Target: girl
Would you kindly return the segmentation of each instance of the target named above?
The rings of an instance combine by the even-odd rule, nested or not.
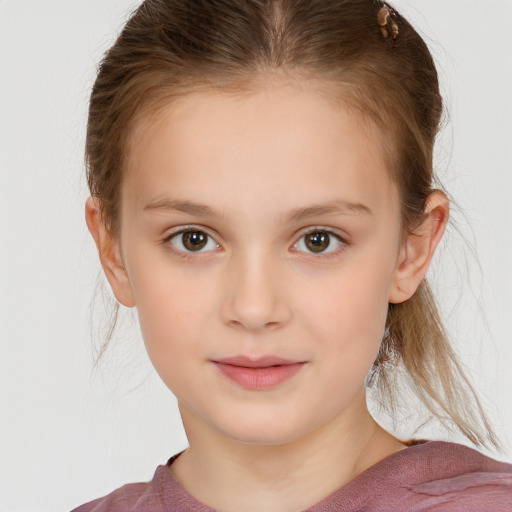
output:
[[[146,0],[136,11],[103,61],[91,96],[86,150],[91,196],[86,205],[87,224],[97,246],[104,272],[119,303],[137,309],[146,349],[160,377],[176,396],[190,446],[157,469],[151,483],[130,484],[75,511],[179,511],[274,512],[352,510],[512,510],[512,468],[455,443],[397,439],[374,421],[367,408],[366,393],[370,387],[393,399],[397,392],[394,376],[403,371],[430,412],[457,428],[476,445],[496,444],[495,437],[448,343],[425,277],[449,218],[449,201],[442,191],[433,187],[432,152],[442,110],[436,71],[426,45],[408,22],[387,4],[372,0]]]

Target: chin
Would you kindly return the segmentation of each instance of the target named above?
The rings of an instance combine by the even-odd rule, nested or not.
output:
[[[224,425],[218,429],[222,434],[239,443],[248,445],[263,446],[278,446],[293,443],[304,436],[315,427],[308,429],[303,425],[299,425],[295,422],[289,421],[285,418],[280,417],[265,421],[260,417],[251,422],[251,417],[246,417],[244,420],[235,422],[237,427],[233,428],[234,422],[229,425]]]

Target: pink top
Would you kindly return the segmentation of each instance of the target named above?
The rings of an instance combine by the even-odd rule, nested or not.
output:
[[[512,465],[496,461],[462,445],[435,441],[418,441],[412,446],[387,457],[365,471],[324,499],[304,512],[329,512],[338,511],[377,512],[404,511],[469,512],[473,511],[512,512]],[[158,466],[151,482],[124,485],[107,496],[78,507],[73,512],[216,512],[214,509],[198,501],[183,488],[169,471],[169,467],[178,455],[174,455],[166,465]]]

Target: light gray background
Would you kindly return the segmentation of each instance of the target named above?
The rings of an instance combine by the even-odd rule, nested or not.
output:
[[[100,57],[110,45],[130,10],[139,2],[127,0],[0,0],[0,512],[68,510],[130,481],[150,480],[156,465],[186,446],[174,399],[154,373],[128,319],[99,371],[93,371],[89,309],[99,268],[95,251],[84,222],[83,204],[87,196],[82,159],[88,95]],[[455,215],[462,235],[476,248],[480,259],[476,260],[455,229],[451,229],[433,275],[443,299],[443,310],[458,348],[505,446],[501,458],[512,462],[512,373],[510,369],[512,360],[512,214],[510,206],[512,163],[512,70],[510,65],[512,5],[510,0],[463,1],[459,0],[401,0],[394,3],[427,37],[438,64],[449,114],[435,161],[445,184],[467,215]],[[97,317],[101,319],[101,301],[97,301]],[[422,435],[438,435],[427,429]]]

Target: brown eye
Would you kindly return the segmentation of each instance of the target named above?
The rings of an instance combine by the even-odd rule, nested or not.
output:
[[[330,235],[325,232],[316,232],[314,233],[310,233],[305,236],[305,243],[308,249],[312,252],[323,252],[329,247],[330,243]]]
[[[204,233],[200,231],[188,231],[182,234],[182,242],[185,248],[190,251],[198,251],[205,247],[208,240],[208,236]]]
[[[218,248],[218,244],[206,233],[203,231],[194,229],[190,229],[178,233],[168,238],[169,242],[177,249],[182,252],[188,253],[193,252],[204,252]]]
[[[303,252],[313,254],[322,254],[333,253],[347,244],[337,235],[327,230],[318,230],[316,231],[312,231],[302,236],[294,245],[294,249]]]

